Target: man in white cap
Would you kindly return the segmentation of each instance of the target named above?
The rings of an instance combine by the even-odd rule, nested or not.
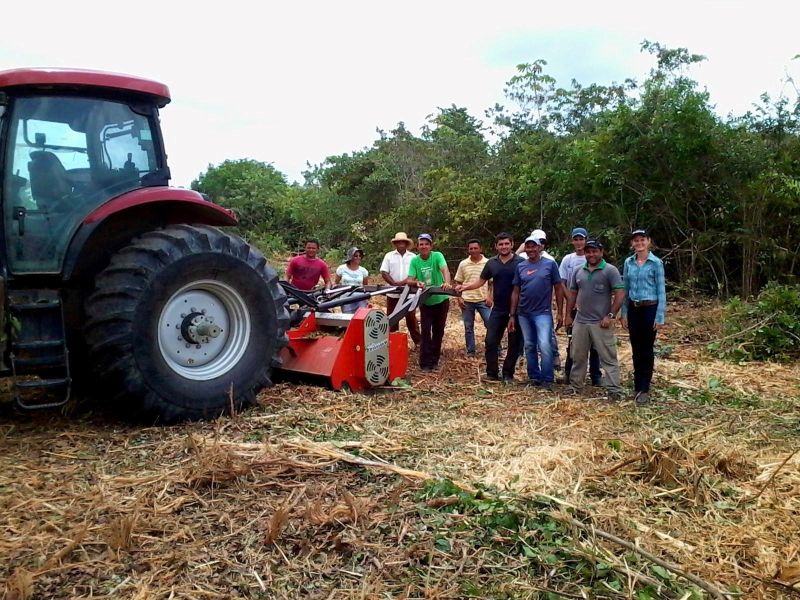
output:
[[[545,249],[547,245],[547,237],[545,232],[541,229],[534,229],[527,238],[539,240],[543,243],[540,254],[541,258],[551,260],[556,262],[554,257],[549,253]],[[553,366],[556,371],[560,371],[561,367],[561,360],[557,337],[554,328],[551,338],[551,344],[553,352]],[[563,316],[564,305],[567,292],[566,281],[564,281],[562,294],[556,296],[557,308],[557,314]],[[525,248],[525,241],[517,248],[517,255],[528,257]]]
[[[554,257],[544,249],[547,245],[547,237],[545,232],[541,229],[534,229],[528,237],[540,240],[544,243],[541,253],[541,257],[555,261]],[[528,257],[525,250],[525,244],[524,242],[519,245],[516,254],[524,257]]]
[[[517,264],[513,284],[510,308],[512,317],[516,316],[523,334],[529,384],[552,390],[554,381],[553,352],[551,345],[553,326],[552,300],[554,292],[559,305],[563,305],[563,285],[557,264],[553,260],[544,258],[540,255],[544,245],[544,240],[529,236],[524,244],[528,259]],[[514,320],[509,320],[509,331],[514,331],[516,324]],[[558,326],[562,325],[562,314],[557,315]],[[541,369],[537,352],[541,351]]]
[[[412,241],[405,232],[398,232],[391,241],[395,249],[385,254],[380,267],[381,274],[385,282],[392,286],[405,285],[408,276],[409,266],[416,254],[408,249],[412,246]],[[417,318],[416,311],[409,311],[404,319],[415,348],[420,344],[421,335],[419,323]],[[387,294],[386,300],[387,304],[387,314],[392,314],[401,296],[397,294]],[[391,331],[399,331],[399,323],[392,327]]]

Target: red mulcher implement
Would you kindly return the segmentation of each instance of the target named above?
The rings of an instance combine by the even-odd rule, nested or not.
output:
[[[405,376],[408,364],[408,343],[406,333],[390,331],[409,311],[413,311],[428,294],[453,294],[440,288],[419,289],[415,287],[351,286],[326,291],[303,292],[285,282],[281,282],[289,299],[287,304],[297,306],[291,315],[292,330],[288,332],[289,344],[281,352],[281,363],[278,370],[299,375],[321,377],[334,389],[339,390],[346,386],[356,391],[383,385]],[[361,308],[354,314],[328,312],[338,306],[370,299],[388,293],[401,293],[395,312],[387,316],[381,309]]]

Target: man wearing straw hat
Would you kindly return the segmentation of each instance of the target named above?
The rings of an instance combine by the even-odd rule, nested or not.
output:
[[[411,260],[417,255],[409,250],[412,245],[412,241],[405,232],[397,232],[391,242],[395,249],[385,254],[380,269],[381,274],[385,282],[392,286],[405,285]],[[409,311],[404,319],[415,349],[419,345],[421,337],[420,328],[415,311]],[[392,314],[400,298],[400,294],[387,294],[387,314]],[[399,323],[390,328],[394,331],[398,331]]]

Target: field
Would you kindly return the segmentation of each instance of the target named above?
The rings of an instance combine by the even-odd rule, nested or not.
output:
[[[126,426],[95,413],[18,415],[6,407],[0,419],[0,575],[6,599],[53,598],[640,598],[788,598],[800,595],[800,366],[769,364],[737,365],[714,359],[704,348],[720,335],[718,305],[672,305],[657,365],[655,402],[647,407],[605,402],[596,387],[577,398],[482,381],[482,360],[464,357],[461,324],[453,312],[448,327],[444,366],[432,375],[410,370],[409,383],[365,394],[335,393],[319,387],[282,383],[263,392],[257,409],[213,422],[166,428]],[[621,359],[627,381],[629,356],[623,335]]]

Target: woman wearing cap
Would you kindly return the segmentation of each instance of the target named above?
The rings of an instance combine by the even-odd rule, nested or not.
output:
[[[622,324],[629,329],[634,371],[635,400],[637,404],[648,404],[654,364],[654,343],[658,329],[664,326],[666,303],[665,280],[663,262],[650,251],[651,238],[645,229],[635,229],[631,235],[631,244],[634,254],[625,260],[623,274],[626,298],[622,308]]]
[[[361,265],[363,254],[362,250],[356,247],[353,247],[348,250],[346,257],[346,262],[338,267],[336,271],[336,283],[351,286],[353,285],[358,286],[364,285],[368,276],[368,270]],[[343,313],[355,313],[358,308],[367,307],[367,300],[360,301],[346,304],[341,307]]]

